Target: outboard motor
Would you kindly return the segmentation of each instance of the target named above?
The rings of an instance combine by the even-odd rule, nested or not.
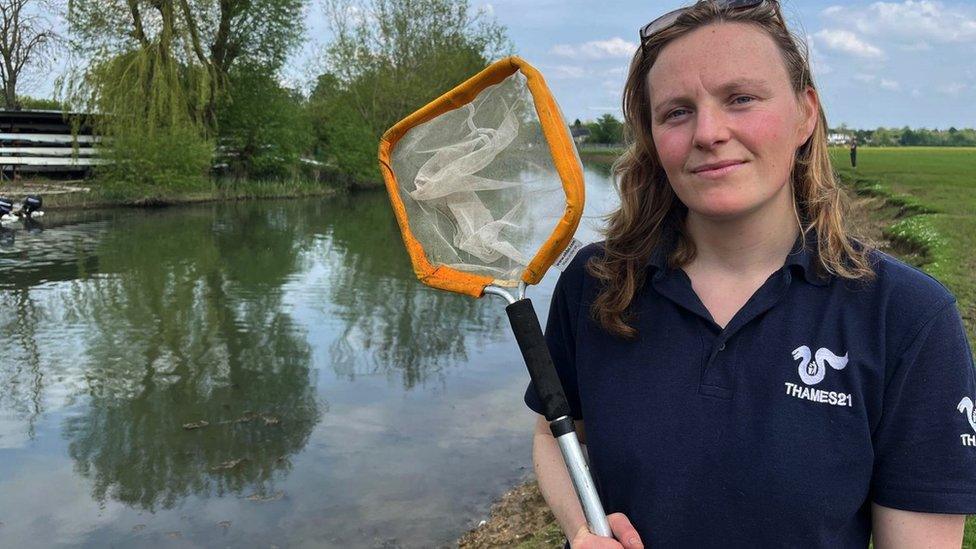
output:
[[[13,202],[9,199],[5,197],[0,197],[0,222],[7,223],[13,222],[18,219],[17,214],[13,212]]]
[[[21,208],[20,212],[23,217],[30,218],[36,214],[44,215],[40,211],[42,204],[42,198],[38,195],[28,195],[25,199]]]

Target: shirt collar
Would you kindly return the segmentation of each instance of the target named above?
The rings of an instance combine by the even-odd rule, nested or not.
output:
[[[827,286],[828,280],[820,277],[817,272],[818,254],[818,239],[815,230],[809,230],[805,237],[802,232],[797,238],[784,263],[784,268],[794,270],[798,269],[802,271],[805,280],[809,283],[816,286]],[[655,248],[647,264],[656,269],[655,280],[663,277],[667,269],[667,259],[677,242],[677,233],[673,230],[663,233],[661,244]]]
[[[802,270],[805,280],[811,284],[818,286],[827,286],[829,279],[821,277],[818,273],[819,256],[818,253],[818,237],[816,231],[812,229],[807,232],[805,238],[802,232],[797,238],[791,250],[786,259],[785,264],[785,268],[798,268]]]
[[[667,263],[667,259],[676,244],[676,231],[665,229],[662,234],[660,241],[654,249],[648,262],[649,265],[656,268],[657,272],[654,278],[660,278],[666,270]]]

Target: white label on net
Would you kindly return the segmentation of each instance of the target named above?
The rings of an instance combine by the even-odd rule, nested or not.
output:
[[[553,265],[561,272],[570,264],[577,253],[582,249],[583,245],[579,240],[573,238],[567,247],[557,259]]]

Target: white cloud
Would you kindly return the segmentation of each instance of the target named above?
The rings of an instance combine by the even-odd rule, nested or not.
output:
[[[890,91],[900,91],[900,84],[896,81],[891,80],[882,78],[880,82],[880,88]]]
[[[547,78],[558,79],[578,79],[588,77],[588,71],[582,67],[570,65],[551,65],[544,67],[544,73]]]
[[[933,49],[931,45],[927,41],[921,40],[911,44],[902,45],[900,48],[904,51],[908,51],[912,52],[917,51],[929,51]]]
[[[833,6],[820,13],[845,26],[849,25],[864,35],[881,38],[909,45],[931,42],[942,43],[952,42],[959,43],[976,43],[976,13],[946,7],[942,2],[934,0],[905,0],[901,2],[875,2],[866,8]]]
[[[937,87],[937,91],[940,93],[951,96],[957,96],[961,94],[967,87],[964,83],[954,82],[948,84]]]
[[[576,49],[572,46],[565,44],[559,44],[554,46],[550,49],[550,53],[556,55],[568,57],[572,57],[576,55]]]
[[[825,29],[816,33],[815,36],[819,42],[829,49],[864,58],[875,59],[883,57],[883,53],[881,49],[864,41],[852,32],[844,30],[834,29]]]
[[[617,37],[606,40],[591,41],[577,45],[561,44],[555,45],[550,49],[550,53],[561,56],[577,58],[594,59],[621,58],[631,58],[639,45]]]
[[[815,80],[819,80],[821,76],[829,74],[833,72],[833,68],[824,61],[824,57],[816,47],[812,35],[806,34],[806,42],[808,53],[808,60],[810,64],[811,70]]]
[[[624,81],[619,79],[606,79],[601,82],[602,87],[608,97],[620,98],[623,92]]]
[[[898,91],[902,88],[897,81],[881,77],[880,79],[875,74],[860,73],[852,76],[853,80],[866,84],[872,84],[877,83],[879,88],[891,91]]]

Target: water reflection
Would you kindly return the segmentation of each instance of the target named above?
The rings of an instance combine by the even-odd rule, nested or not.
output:
[[[498,337],[503,319],[497,308],[489,307],[482,301],[430,289],[419,283],[415,278],[394,219],[382,195],[331,204],[325,209],[331,220],[328,227],[329,241],[315,252],[335,257],[338,268],[332,270],[327,292],[332,306],[331,315],[340,323],[339,332],[330,345],[331,365],[337,375],[353,380],[357,375],[382,375],[398,377],[406,390],[432,378],[439,378],[447,365],[462,363],[468,359],[467,347],[475,334],[485,338]]]
[[[376,539],[397,538],[403,546],[418,547],[449,543],[502,490],[521,476],[528,461],[527,414],[519,402],[526,377],[500,301],[476,300],[426,288],[416,280],[384,194],[369,194],[343,198],[208,205],[155,211],[49,212],[42,234],[15,228],[11,244],[0,249],[0,546],[57,546],[162,545],[171,531],[182,531],[187,545],[270,545],[369,546]],[[543,309],[556,273],[530,294]],[[470,432],[470,417],[482,418],[483,432]],[[587,196],[588,204],[599,204],[602,186]]]
[[[35,433],[35,423],[42,410],[41,396],[43,387],[43,376],[37,339],[38,326],[41,319],[39,309],[27,290],[21,289],[6,294],[4,301],[4,307],[9,314],[2,328],[3,333],[12,333],[15,337],[13,341],[7,340],[1,352],[5,361],[10,360],[10,368],[0,368],[0,410],[7,409],[24,420],[26,434],[32,439]]]
[[[85,412],[66,419],[62,430],[79,473],[94,479],[93,496],[101,502],[108,497],[146,509],[169,508],[188,494],[265,493],[272,489],[275,471],[288,471],[288,457],[303,448],[320,410],[309,382],[309,348],[301,333],[281,306],[281,285],[295,266],[297,251],[290,227],[271,211],[235,212],[233,207],[130,218],[119,228],[102,236],[95,251],[102,276],[72,288],[69,316],[87,317],[85,383],[89,401]]]
[[[18,349],[6,348],[0,395],[1,408],[27,422],[26,436],[33,439],[35,418],[43,411],[44,374],[41,370],[41,321],[83,324],[84,361],[80,395],[89,397],[83,412],[64,421],[63,432],[79,472],[94,479],[93,496],[101,501],[108,495],[120,501],[152,510],[158,505],[169,507],[187,493],[267,492],[276,470],[288,470],[288,456],[302,449],[320,410],[309,382],[309,348],[300,331],[281,308],[281,283],[294,268],[297,255],[290,228],[269,212],[238,216],[232,211],[199,210],[194,214],[131,216],[115,230],[101,234],[94,249],[74,248],[78,254],[57,253],[65,246],[35,249],[41,267],[6,270],[6,302],[13,300],[13,312],[5,317],[3,332],[14,336]],[[69,286],[66,300],[47,300],[47,306],[61,308],[50,316],[35,302],[30,286],[58,278],[78,277],[80,264],[103,275]],[[210,425],[195,432],[186,431],[182,425],[206,420]],[[32,252],[28,242],[16,254],[21,257]]]

